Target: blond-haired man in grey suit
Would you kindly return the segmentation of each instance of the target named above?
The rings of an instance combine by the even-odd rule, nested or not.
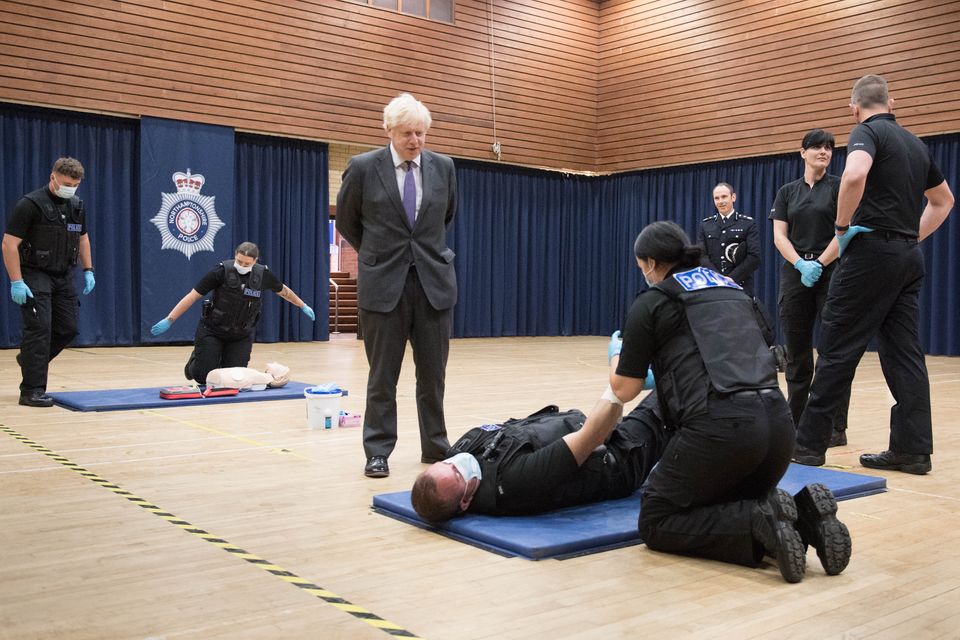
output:
[[[457,181],[452,159],[425,149],[426,134],[431,124],[430,111],[410,94],[400,94],[384,108],[383,126],[391,142],[386,147],[353,157],[346,168],[337,200],[336,229],[358,252],[358,307],[369,368],[363,438],[366,459],[365,476],[384,477],[390,475],[387,461],[397,441],[396,389],[407,340],[411,342],[416,368],[416,396],[420,433],[421,461],[432,462],[443,459],[448,447],[443,408],[446,366],[453,309],[457,296],[453,251],[447,246],[446,234],[457,210]]]

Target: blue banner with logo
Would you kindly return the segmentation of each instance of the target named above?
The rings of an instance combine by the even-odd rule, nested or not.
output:
[[[167,332],[155,337],[150,334],[150,327],[164,317],[196,285],[200,278],[223,260],[233,257],[235,134],[232,128],[145,117],[141,119],[140,172],[140,286],[141,336],[143,342],[192,341],[200,314],[199,302],[175,322]]]

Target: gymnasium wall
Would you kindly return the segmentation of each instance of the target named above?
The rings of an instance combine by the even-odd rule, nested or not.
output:
[[[610,172],[769,154],[794,149],[803,131],[815,124],[836,131],[842,144],[852,124],[845,106],[853,80],[867,72],[883,72],[892,82],[901,120],[920,135],[960,131],[960,109],[954,99],[960,76],[960,4],[952,0],[696,0],[456,0],[454,24],[413,17],[347,0],[45,0],[0,2],[0,100],[129,116],[145,115],[228,126],[244,131],[359,145],[378,145],[386,142],[379,124],[384,103],[404,89],[423,99],[436,116],[429,143],[436,150],[469,159],[496,160],[490,145],[499,140],[504,163],[575,171]]]

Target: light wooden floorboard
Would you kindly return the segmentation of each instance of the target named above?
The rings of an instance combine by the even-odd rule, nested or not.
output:
[[[936,445],[933,472],[924,478],[889,472],[887,493],[841,503],[840,514],[854,535],[852,563],[840,577],[826,577],[811,550],[805,581],[786,585],[772,565],[758,570],[655,553],[641,545],[568,560],[535,562],[500,557],[371,512],[374,494],[407,489],[420,469],[412,360],[408,353],[399,388],[400,439],[387,480],[365,479],[359,429],[308,430],[303,400],[97,413],[18,407],[16,349],[0,351],[0,424],[166,511],[417,635],[428,639],[791,638],[959,638],[960,614],[960,358],[929,357]],[[0,431],[0,638],[385,638],[387,633],[146,510]],[[458,339],[451,343],[446,406],[451,441],[474,425],[522,416],[550,403],[589,410],[606,383],[605,337]],[[49,391],[180,384],[188,346],[68,349],[52,365]],[[367,369],[361,342],[342,334],[325,343],[255,345],[251,366],[275,360],[291,365],[294,379],[316,383],[334,380],[350,391],[342,407],[362,413]],[[886,448],[890,398],[875,354],[866,354],[854,384],[848,447],[830,451],[827,463],[861,473],[858,454]]]

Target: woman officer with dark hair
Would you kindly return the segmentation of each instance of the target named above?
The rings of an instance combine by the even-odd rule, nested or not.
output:
[[[795,436],[790,410],[778,386],[774,359],[762,334],[753,300],[733,280],[699,265],[701,248],[691,245],[684,231],[672,222],[653,222],[642,231],[635,242],[636,259],[650,288],[639,296],[629,311],[618,358],[609,379],[616,401],[631,401],[640,391],[650,366],[655,371],[657,392],[666,423],[679,428],[642,489],[639,532],[648,547],[655,550],[714,559],[752,567],[759,566],[765,554],[775,558],[784,580],[797,583],[804,577],[806,543],[815,546],[828,574],[840,573],[849,561],[850,539],[845,526],[836,519],[836,501],[824,485],[809,485],[794,498],[776,486],[790,462]]]
[[[834,150],[834,136],[823,129],[812,129],[802,139],[800,155],[804,163],[804,176],[779,188],[770,216],[773,221],[773,234],[775,246],[786,261],[781,270],[778,307],[786,351],[785,371],[789,404],[795,424],[799,423],[808,398],[814,371],[813,344],[814,325],[824,306],[831,277],[837,264],[838,248],[834,231],[840,178],[826,172]],[[833,430],[829,446],[846,445],[847,414],[850,396],[848,389],[833,417]]]

